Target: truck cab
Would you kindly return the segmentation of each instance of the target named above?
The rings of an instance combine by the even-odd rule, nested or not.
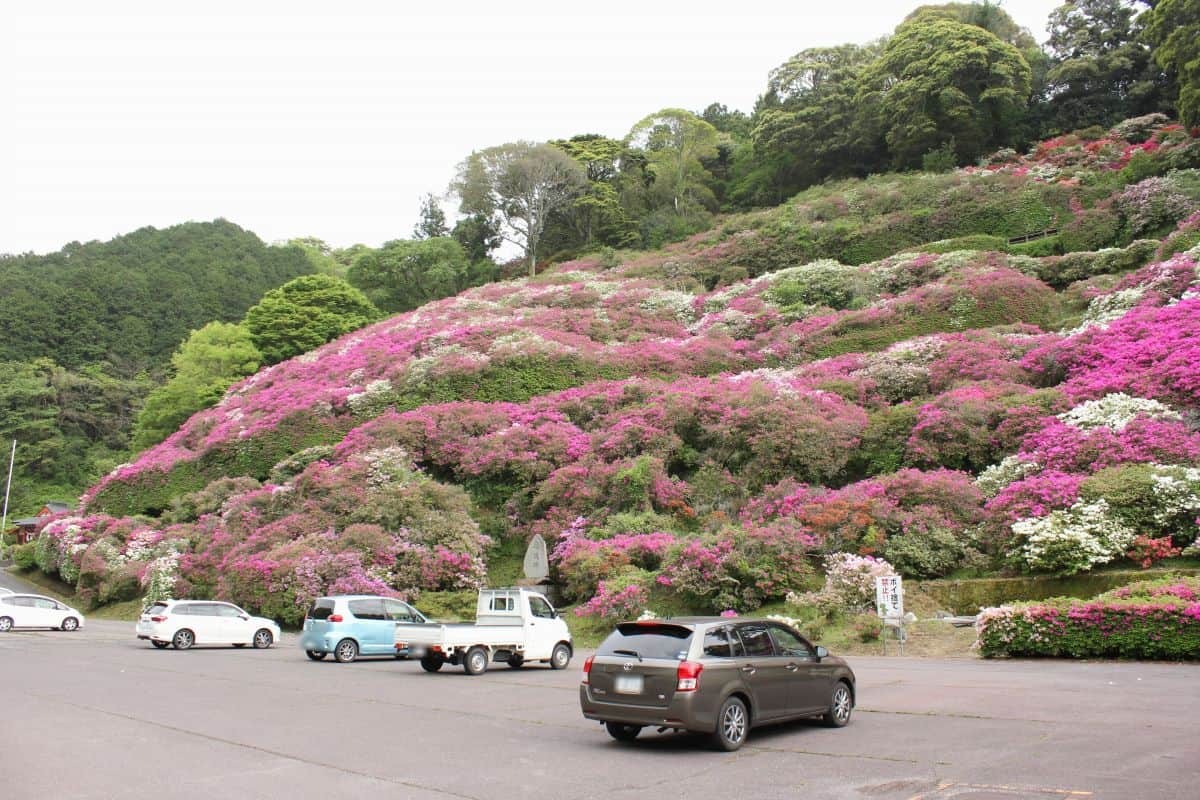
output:
[[[470,675],[482,674],[492,662],[507,663],[510,668],[519,668],[529,662],[546,662],[554,669],[565,669],[573,654],[570,631],[548,600],[539,592],[522,587],[481,590],[477,598],[475,623],[417,625],[401,623],[396,625],[394,645],[397,651],[405,650],[420,657],[422,668],[434,673],[447,663],[460,666]]]

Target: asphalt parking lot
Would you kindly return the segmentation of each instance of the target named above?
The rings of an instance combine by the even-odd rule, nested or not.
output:
[[[311,798],[382,796],[400,798],[588,797],[787,798],[901,798],[908,800],[1095,797],[1195,799],[1200,747],[1200,667],[1187,665],[855,658],[860,703],[848,728],[833,731],[808,721],[755,731],[742,751],[717,753],[695,736],[646,733],[632,746],[620,745],[579,714],[577,696],[582,655],[561,673],[539,666],[514,671],[500,665],[475,679],[450,666],[428,675],[416,663],[379,660],[344,665],[306,660],[291,634],[271,650],[225,648],[158,651],[132,637],[132,624],[91,621],[83,632],[16,632],[0,635],[0,732],[1,796],[8,800],[60,798]]]

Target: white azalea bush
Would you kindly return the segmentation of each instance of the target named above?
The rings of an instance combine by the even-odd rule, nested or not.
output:
[[[1156,400],[1131,396],[1123,393],[1111,393],[1101,398],[1085,402],[1057,416],[1060,420],[1075,427],[1086,430],[1104,427],[1114,431],[1121,431],[1132,421],[1139,416],[1165,420],[1179,420],[1182,416],[1169,406]]]
[[[1040,470],[1039,464],[1018,455],[1010,455],[997,464],[991,465],[981,472],[974,482],[985,498],[992,498],[1009,485]]]
[[[1010,555],[1028,570],[1063,575],[1072,575],[1112,561],[1125,553],[1133,543],[1137,533],[1111,515],[1107,501],[1101,499],[1090,502],[1079,501],[1066,510],[1056,510],[1043,517],[1022,519],[1012,524],[1015,545]]]
[[[786,595],[786,602],[797,607],[816,606],[823,609],[856,612],[872,609],[875,601],[875,578],[896,575],[894,567],[884,559],[848,553],[836,553],[826,557],[825,564],[826,577],[824,586],[820,591],[800,593],[790,592]]]

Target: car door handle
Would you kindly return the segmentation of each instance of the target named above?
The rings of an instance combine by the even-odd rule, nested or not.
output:
[[[752,674],[756,672],[756,667],[748,665],[740,668],[743,673]]]
[[[798,665],[794,663],[790,663],[785,666],[788,671],[794,672],[798,670]]]

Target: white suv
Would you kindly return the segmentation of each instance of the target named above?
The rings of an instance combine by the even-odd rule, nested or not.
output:
[[[236,605],[217,601],[183,600],[166,600],[153,603],[142,613],[136,626],[137,638],[150,641],[156,648],[165,648],[171,645],[182,651],[194,645],[232,645],[240,648],[250,643],[256,648],[269,648],[280,636],[280,628],[273,620],[252,616]]]

